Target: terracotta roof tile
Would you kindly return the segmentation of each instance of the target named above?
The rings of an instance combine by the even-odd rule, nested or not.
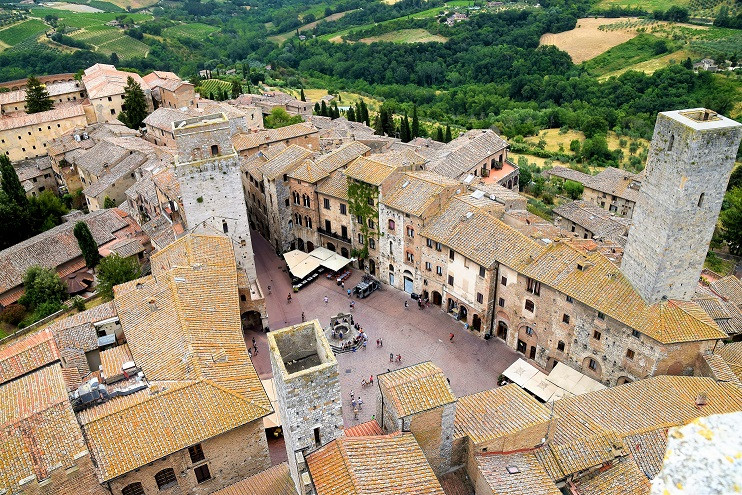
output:
[[[667,428],[659,428],[654,430],[627,436],[624,441],[631,456],[636,463],[642,473],[649,479],[653,479],[660,471],[663,465],[663,461],[667,446]]]
[[[0,488],[13,493],[21,491],[18,485],[21,480],[33,475],[38,480],[49,478],[52,469],[58,468],[60,464],[65,467],[74,466],[76,456],[87,454],[87,448],[69,402],[60,364],[54,364],[0,386]]]
[[[240,133],[233,136],[232,141],[235,148],[238,152],[255,148],[265,144],[270,144],[306,135],[317,133],[318,131],[312,124],[303,122],[275,129],[271,129],[250,133]]]
[[[382,436],[360,437],[341,437],[314,452],[307,457],[307,463],[318,495],[445,495],[441,486],[412,434],[407,433]]]
[[[477,130],[468,131],[439,149],[435,158],[427,165],[426,169],[451,178],[457,179],[468,173],[484,160],[507,147],[507,142],[491,130]]]
[[[311,156],[312,152],[302,147],[295,145],[291,145],[282,152],[273,158],[269,160],[262,166],[262,170],[264,177],[270,180],[274,180],[284,175],[289,173],[299,166],[303,161]]]
[[[374,420],[366,422],[350,427],[343,429],[345,436],[368,436],[383,435],[384,433],[378,423]]]
[[[492,495],[560,495],[561,493],[550,476],[543,467],[533,452],[502,455],[480,455],[476,456],[477,467],[488,486]],[[509,469],[513,471],[517,470],[517,472],[510,473]]]
[[[335,171],[327,178],[323,180],[317,185],[317,193],[333,197],[348,200],[348,177],[341,171]]]
[[[84,71],[82,78],[83,83],[90,99],[94,99],[123,94],[126,85],[128,77],[132,77],[141,87],[145,91],[149,90],[149,86],[138,74],[134,73],[117,70],[113,65],[101,64],[95,64]]]
[[[454,426],[454,437],[468,436],[475,445],[484,442],[515,433],[524,429],[549,422],[551,414],[549,408],[535,399],[516,384],[510,384],[505,386],[458,398]]]
[[[213,492],[213,495],[297,495],[295,485],[291,477],[288,464],[284,462],[222,489]]]
[[[60,359],[60,355],[54,339],[54,333],[46,329],[39,332],[13,340],[0,346],[0,383],[4,383]]]
[[[734,303],[740,308],[742,308],[742,284],[739,279],[731,275],[713,282],[710,287],[713,291],[725,299]]]
[[[392,174],[397,167],[379,162],[375,158],[379,155],[374,155],[371,157],[360,157],[350,164],[345,171],[346,176],[359,181],[378,186],[388,177]]]
[[[580,495],[648,495],[651,490],[651,486],[646,476],[640,471],[635,463],[630,459],[615,464],[605,471],[600,471],[596,474],[588,479],[577,481],[575,484]]]
[[[321,156],[313,160],[306,160],[298,167],[288,174],[291,178],[309,183],[315,183],[323,178],[328,177],[330,173],[346,165],[356,158],[363,155],[369,151],[368,147],[361,143],[356,141],[352,141],[343,145],[330,153]]]
[[[128,396],[118,397],[95,407],[81,411],[78,416],[92,453],[98,463],[98,474],[101,481],[107,481],[172,453],[244,425],[262,416],[264,410],[237,394],[208,380],[151,383],[149,388]]]
[[[84,118],[85,114],[82,104],[71,104],[69,105],[61,105],[49,111],[27,114],[8,116],[0,118],[0,131],[36,125],[44,123],[78,117],[79,118]]]
[[[384,397],[390,399],[400,418],[455,402],[456,398],[453,394],[441,369],[435,366],[432,362],[428,361],[382,374],[377,376],[378,383]]]
[[[123,344],[103,351],[100,354],[101,368],[103,378],[109,381],[114,378],[123,376],[122,365],[127,362],[133,361],[129,348],[127,344]]]
[[[431,203],[439,200],[439,195],[447,188],[459,186],[464,189],[459,182],[431,172],[418,171],[416,172],[406,172],[396,179],[394,184],[385,192],[382,203],[391,208],[419,217]]]

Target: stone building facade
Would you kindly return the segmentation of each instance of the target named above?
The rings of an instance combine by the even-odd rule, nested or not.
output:
[[[290,471],[298,493],[305,493],[310,481],[304,457],[310,452],[332,441],[342,434],[343,426],[342,403],[337,362],[318,319],[268,333],[270,356],[279,408],[281,416]]]
[[[130,493],[126,489],[136,489],[138,483],[145,494],[159,494],[178,495],[183,494],[206,495],[270,467],[270,458],[266,442],[260,438],[264,436],[262,418],[210,439],[186,449],[181,450],[110,481],[109,488],[114,494]],[[172,475],[167,471],[172,469]]]
[[[337,252],[346,258],[352,249],[354,233],[349,207],[348,188],[348,177],[341,171],[335,171],[317,186],[318,221],[317,226],[317,244],[327,248],[335,247]],[[307,251],[310,246],[307,241]]]
[[[622,264],[622,270],[647,303],[653,303],[666,299],[689,300],[695,291],[706,254],[716,223],[742,135],[742,125],[706,109],[692,109],[680,111],[663,112],[658,115],[647,163],[646,174],[640,191]]]
[[[88,123],[82,104],[75,104],[29,115],[21,114],[0,118],[0,152],[6,154],[12,162],[47,155],[47,143],[61,136],[75,127],[85,127]]]
[[[232,241],[238,270],[246,273],[250,298],[241,301],[242,312],[259,312],[263,325],[267,324],[267,315],[263,293],[258,281],[251,241],[250,230],[238,156],[231,144],[229,121],[222,113],[173,122],[173,126],[177,147],[175,174],[179,183],[182,206],[181,214],[187,230],[198,231],[211,229],[228,235]]]

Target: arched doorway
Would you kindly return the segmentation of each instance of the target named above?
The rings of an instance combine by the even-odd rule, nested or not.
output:
[[[629,383],[632,383],[633,380],[626,376],[620,376],[617,381],[617,385],[621,385]]]
[[[432,301],[434,305],[441,306],[442,304],[442,294],[436,291],[432,291]]]
[[[347,248],[343,247],[341,249],[341,255],[344,257],[349,258],[349,252]]]
[[[412,293],[413,291],[413,277],[412,273],[408,270],[405,270],[403,273],[404,287],[404,291],[408,293]]]
[[[328,241],[327,245],[327,249],[333,252],[337,251],[333,243],[329,243]]]
[[[472,318],[472,329],[476,331],[481,331],[481,320],[479,316],[480,315],[474,314]]]
[[[518,329],[518,350],[529,357],[531,359],[535,359],[536,357],[538,338],[536,333],[532,326],[525,325]]]
[[[314,250],[314,246],[313,242],[309,241],[308,240],[306,244],[307,250],[307,252],[311,252]]]
[[[454,300],[452,298],[448,298],[447,305],[447,312],[449,312],[449,313],[456,308],[456,304]]]
[[[257,332],[263,332],[263,327],[261,318],[261,314],[257,311],[247,311],[241,315],[242,325],[244,333],[252,331]]]
[[[460,321],[467,322],[468,315],[468,311],[466,307],[462,304],[459,308],[458,316]]]
[[[496,336],[501,339],[505,341],[507,338],[508,332],[508,328],[507,324],[503,321],[498,321],[497,329],[497,333]]]
[[[297,238],[297,241],[298,249],[303,251],[304,249],[304,243],[303,239],[299,238]]]
[[[369,272],[371,275],[375,275],[375,264],[374,260],[369,260]]]
[[[602,375],[602,371],[601,366],[596,358],[591,357],[587,356],[582,362],[582,367],[586,374],[591,375],[600,379]]]

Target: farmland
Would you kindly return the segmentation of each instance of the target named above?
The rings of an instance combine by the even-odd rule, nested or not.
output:
[[[448,39],[439,35],[434,35],[424,29],[403,29],[376,36],[361,39],[360,42],[369,43],[381,41],[399,43],[437,42],[444,42]]]
[[[336,13],[331,15],[304,25],[298,28],[298,32],[303,32],[311,30],[321,21],[330,22],[341,18],[350,12],[352,12],[352,10],[347,11]],[[295,34],[296,30],[292,30],[287,32],[272,36],[271,35],[268,39],[278,44],[281,44]]]
[[[149,49],[148,45],[124,34],[121,29],[110,27],[98,27],[85,29],[75,32],[71,36],[75,39],[85,42],[93,47],[94,51],[109,55],[115,52],[123,59],[138,57],[145,57]]]
[[[621,21],[629,20],[630,18],[607,19],[603,18],[584,18],[578,20],[577,26],[572,30],[556,34],[547,33],[541,37],[540,45],[554,45],[569,54],[575,63],[580,63],[593,58],[610,49],[635,37],[637,33],[634,28],[606,31],[599,28],[607,23],[616,24]]]
[[[207,80],[201,81],[197,90],[199,93],[205,97],[210,97],[209,94],[217,95],[220,89],[227,91],[227,93],[231,93],[231,83],[223,81],[216,79],[209,79]]]
[[[0,32],[0,42],[1,42],[8,46],[13,46],[21,42],[30,38],[34,38],[47,30],[48,26],[41,21],[33,19],[31,19],[3,28]]]
[[[180,37],[196,39],[200,39],[218,30],[218,28],[210,25],[199,23],[188,23],[166,28],[162,33],[163,37],[168,38],[175,38]]]

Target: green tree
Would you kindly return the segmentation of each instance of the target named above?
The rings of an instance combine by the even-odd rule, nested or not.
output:
[[[720,218],[722,230],[722,236],[729,246],[730,252],[735,255],[742,255],[742,187],[737,187],[727,193],[724,200],[724,208],[720,214]]]
[[[580,199],[582,195],[584,190],[584,186],[580,183],[575,181],[570,180],[566,180],[563,187],[565,193],[573,200]]]
[[[414,138],[420,137],[420,125],[419,121],[417,105],[414,105],[413,108],[412,120],[411,131],[411,136],[414,140]]]
[[[319,103],[320,102],[315,102],[314,107],[314,114],[317,115],[321,115],[321,109]]]
[[[109,209],[115,207],[116,207],[115,201],[109,197],[107,195],[104,199],[103,209]]]
[[[581,142],[577,139],[575,139],[570,142],[570,151],[571,151],[576,154],[574,155],[579,155],[581,147]]]
[[[370,118],[367,106],[364,100],[361,99],[360,104],[361,109],[361,113],[359,122],[363,122],[368,126],[370,126]]]
[[[98,249],[98,245],[93,236],[87,224],[82,221],[78,221],[75,225],[73,232],[75,236],[86,263],[89,268],[95,268],[98,264],[101,258]]]
[[[232,99],[235,99],[239,97],[242,92],[242,86],[239,80],[234,80],[232,83],[231,91],[231,95]]]
[[[50,229],[62,223],[62,218],[69,210],[61,199],[50,191],[46,190],[37,196],[30,198],[27,210],[29,218],[33,219],[33,234],[39,233]]]
[[[0,173],[1,187],[8,200],[22,207],[26,207],[28,202],[24,188],[21,184],[16,171],[12,165],[7,155],[3,154],[0,154]]]
[[[306,98],[302,87],[300,90],[300,100],[304,102],[306,102]]]
[[[111,56],[110,57],[110,62],[112,65],[116,65],[118,64],[120,60],[119,57],[116,52],[112,52]]]
[[[122,106],[122,110],[117,118],[131,129],[137,129],[141,127],[143,121],[146,117],[148,113],[148,108],[145,95],[140,85],[129,75],[124,91],[124,100]]]
[[[32,310],[45,303],[55,303],[58,305],[67,297],[66,285],[52,268],[46,268],[39,266],[32,266],[26,270],[23,280],[24,294],[19,300],[20,303]]]
[[[733,171],[730,177],[726,190],[729,191],[738,187],[742,186],[742,166],[737,166]]]
[[[411,141],[413,137],[409,120],[406,111],[403,118],[401,121],[401,129],[402,127],[401,138],[402,142],[407,142]]]
[[[300,115],[292,116],[282,107],[274,107],[269,115],[264,118],[264,124],[266,128],[274,129],[302,122],[304,121]]]
[[[46,87],[35,77],[32,76],[28,78],[26,89],[26,113],[31,114],[51,110],[54,106],[53,101],[50,97]]]
[[[447,143],[451,141],[452,141],[452,135],[450,125],[446,125],[445,134],[445,142]]]
[[[113,288],[117,285],[122,284],[140,277],[141,274],[138,262],[133,258],[123,258],[116,254],[111,254],[103,259],[100,264],[98,270],[98,283],[97,290],[104,300],[112,300],[114,296]]]
[[[321,102],[320,112],[319,115],[327,117],[329,116],[327,107],[326,102],[327,101],[323,100]]]
[[[530,167],[526,166],[527,167],[519,167],[519,191],[523,192],[525,188],[529,186],[533,179],[533,175],[531,171]]]
[[[437,128],[435,140],[439,142],[444,142],[444,135],[443,130],[439,125]]]
[[[350,121],[355,121],[355,112],[353,107],[351,104],[348,109],[346,115],[347,120]]]

